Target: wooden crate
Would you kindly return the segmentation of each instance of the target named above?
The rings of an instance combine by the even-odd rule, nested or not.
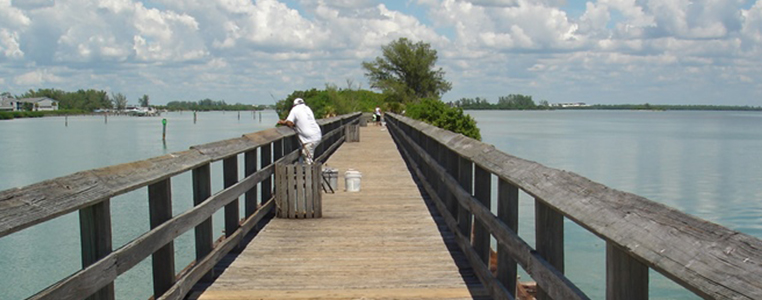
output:
[[[304,164],[300,164],[276,164],[275,177],[276,175],[276,195],[275,197],[277,210],[276,215],[280,218],[298,219],[313,218],[318,218],[322,217],[321,173],[322,167],[322,163]]]
[[[358,124],[347,124],[345,128],[345,132],[346,136],[345,138],[345,142],[360,142],[360,129]]]

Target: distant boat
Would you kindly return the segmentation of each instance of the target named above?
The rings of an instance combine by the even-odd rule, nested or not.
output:
[[[123,110],[123,112],[131,116],[156,116],[160,115],[160,112],[152,107],[127,107],[127,108]]]

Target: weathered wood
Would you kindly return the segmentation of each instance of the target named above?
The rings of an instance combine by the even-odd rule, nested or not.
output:
[[[82,257],[82,267],[86,268],[112,252],[112,236],[110,206],[110,199],[105,199],[98,203],[79,210],[80,222]],[[110,300],[115,299],[114,287],[113,282],[87,298],[89,300]]]
[[[298,200],[296,192],[298,184],[297,180],[302,174],[297,174],[296,165],[291,164],[286,166],[286,186],[288,214],[288,218],[292,219],[296,217],[296,207]]]
[[[175,268],[174,249],[173,242],[171,241],[152,254],[152,262],[154,297],[158,297],[167,291],[175,283]],[[172,209],[171,182],[169,178],[148,186],[149,209],[150,227],[154,229],[164,223],[172,219]]]
[[[460,226],[454,217],[447,213],[448,211],[443,200],[436,195],[433,187],[429,184],[425,184],[424,187],[428,193],[433,199],[435,204],[445,220],[448,226],[455,235],[455,239],[467,258],[480,280],[487,288],[487,290],[493,299],[513,299],[512,294],[498,281],[491,275],[487,265],[485,265],[483,260],[475,249],[471,247],[470,232],[465,234],[460,230]],[[417,176],[422,177],[424,176],[420,166],[416,165],[412,160],[408,161],[413,164],[413,169]],[[403,154],[411,158],[411,154],[405,149],[402,150]],[[422,162],[431,162],[424,157],[423,156]]]
[[[250,216],[256,211],[258,207],[257,192],[257,187],[256,185],[245,193],[244,212],[244,218],[248,218]],[[247,177],[255,173],[258,167],[257,158],[257,149],[253,149],[244,153],[244,158],[245,170],[243,175]]]
[[[323,168],[319,167],[317,168],[306,168],[304,172],[308,174],[304,179],[304,189],[303,191],[305,195],[312,195],[314,198],[316,192],[319,196],[320,190],[315,190],[314,187],[313,181],[318,181],[321,179],[320,174],[316,175],[315,171]],[[315,213],[314,207],[318,200],[313,198],[311,201],[305,201],[304,211],[305,213],[305,218],[312,218],[317,217]]]
[[[243,237],[251,231],[253,227],[266,216],[274,207],[274,198],[267,202],[249,218],[245,220],[241,227],[232,235],[224,240],[213,252],[204,259],[195,264],[190,271],[186,273],[183,277],[178,279],[177,284],[173,286],[170,290],[156,300],[180,300],[185,298],[195,284],[201,280],[208,274],[217,263],[221,261],[225,254],[229,252],[242,241]]]
[[[647,300],[649,297],[649,276],[648,267],[627,254],[611,243],[607,243],[606,250],[606,299],[613,300]]]
[[[475,162],[500,178],[516,185],[529,194],[541,199],[556,210],[589,231],[617,245],[628,254],[700,296],[705,298],[762,299],[762,282],[755,278],[762,278],[762,240],[697,218],[639,196],[614,190],[573,173],[548,168],[539,164],[514,157],[497,150],[493,147],[404,117],[389,114],[390,118],[402,120],[411,127],[421,129],[457,153]]]
[[[272,144],[268,144],[260,148],[260,157],[261,165],[263,168],[267,166],[271,166],[272,162],[273,162],[271,154],[272,154]],[[261,202],[264,202],[271,198],[272,198],[272,184],[273,180],[270,176],[264,180],[260,183],[261,191]]]
[[[216,194],[187,211],[164,223],[137,238],[88,267],[49,287],[30,299],[80,299],[94,293],[115,280],[117,276],[132,268],[160,248],[187,231],[204,223],[217,211],[265,178],[272,174],[272,168],[266,168],[250,176],[235,185]]]
[[[234,232],[239,226],[240,215],[238,198],[236,199],[224,207],[225,229],[225,235],[228,236]],[[232,186],[238,182],[238,163],[237,156],[229,156],[223,160],[223,183],[225,188]]]
[[[207,164],[192,170],[193,190],[193,200],[195,206],[199,205],[205,201],[211,196],[211,181],[210,164]],[[211,216],[194,228],[196,256],[196,261],[200,261],[212,251],[214,241],[212,220]],[[205,278],[205,280],[212,280],[214,275],[210,272]]]
[[[64,214],[81,209],[84,254],[83,260],[88,266],[35,295],[30,299],[82,299],[101,290],[113,289],[113,280],[152,254],[167,257],[165,247],[181,234],[195,227],[209,233],[202,234],[212,238],[210,218],[221,206],[229,204],[274,172],[270,164],[238,183],[212,197],[211,192],[209,165],[211,161],[227,158],[256,148],[294,135],[293,131],[275,129],[243,136],[242,138],[198,146],[190,150],[130,163],[81,172],[24,187],[0,192],[0,237],[7,235]],[[175,218],[165,222],[114,252],[108,252],[100,259],[94,261],[89,257],[97,254],[93,245],[104,246],[102,233],[108,227],[94,224],[111,223],[96,215],[95,211],[102,213],[103,209],[98,207],[105,198],[106,205],[110,197],[125,193],[149,185],[149,199],[165,201],[170,198],[168,183],[171,176],[193,170],[194,201],[195,207]],[[171,209],[160,209],[151,212],[153,220],[159,215],[171,214]],[[283,160],[296,160],[296,153],[281,154]],[[342,116],[330,122],[343,122],[346,118]],[[171,269],[165,262],[160,268]],[[322,119],[319,124],[332,124]],[[357,118],[358,113],[347,118]],[[202,244],[206,244],[206,238],[202,238]],[[210,239],[207,248],[212,248]],[[94,230],[103,231],[95,235]]]
[[[322,201],[321,184],[322,176],[322,163],[318,168],[313,168],[312,185],[312,192],[316,197],[313,202],[313,214],[314,218],[322,218],[322,206],[323,208]]]
[[[337,292],[390,289],[397,292],[405,292],[414,289],[431,289],[433,293],[445,289],[460,289],[465,296],[456,299],[473,299],[474,295],[469,291],[478,291],[477,297],[484,296],[484,290],[472,274],[471,268],[464,265],[462,270],[455,264],[446,244],[453,240],[450,234],[443,238],[406,166],[388,137],[388,132],[372,128],[362,128],[373,132],[363,134],[367,139],[360,143],[345,143],[328,162],[332,167],[344,170],[353,167],[363,172],[363,190],[359,193],[345,193],[325,194],[324,218],[299,220],[272,219],[235,260],[226,257],[225,262],[231,262],[213,284],[204,287],[207,293],[222,290],[228,291],[277,290],[283,291],[332,290]],[[466,261],[461,253],[455,259],[460,262]]]
[[[350,142],[360,142],[360,135],[359,124],[349,124],[345,126],[346,133],[345,131],[345,141],[349,143]]]
[[[540,200],[535,200],[535,246],[537,251],[545,260],[556,268],[559,272],[564,273],[564,236],[563,215],[555,211],[546,205]],[[552,299],[545,291],[548,287],[538,284],[537,300]]]
[[[162,179],[191,169],[202,164],[206,163],[210,160],[194,150],[190,150],[139,161],[80,172],[30,185],[25,187],[8,189],[0,192],[0,237],[4,236],[68,213],[73,212],[105,199],[131,191]]]
[[[474,196],[485,208],[490,209],[491,203],[491,174],[478,166],[475,166],[474,179]],[[476,219],[473,224],[474,228],[473,233],[473,244],[475,249],[484,264],[488,265],[490,256],[490,234],[483,224],[482,220]]]
[[[488,230],[495,236],[496,240],[506,248],[508,252],[525,270],[539,284],[548,287],[548,293],[555,299],[588,299],[586,295],[581,291],[561,273],[545,260],[505,224],[501,222],[485,207],[460,185],[458,181],[447,173],[434,159],[423,151],[421,147],[414,143],[411,137],[404,135],[398,135],[404,143],[408,143],[413,151],[418,153],[422,162],[433,167],[439,175],[444,177],[447,185],[459,203],[460,207],[469,213],[473,213],[474,218],[483,221]],[[470,232],[462,235],[468,238]],[[392,130],[396,131],[395,127],[391,125]]]
[[[461,157],[459,158],[458,179],[458,184],[470,195],[473,191],[472,187],[473,165],[470,161]],[[458,222],[461,233],[465,236],[470,237],[472,222],[472,214],[461,206],[458,211]],[[423,160],[417,163],[422,164]]]
[[[510,229],[513,233],[518,234],[519,202],[519,189],[515,186],[499,178],[498,183],[498,199],[497,203],[498,213],[498,219]],[[497,247],[497,278],[514,297],[517,286],[517,265],[515,260],[510,256],[509,251],[501,242]]]
[[[306,218],[317,218],[321,216],[320,190],[319,187],[322,164],[318,163],[308,164],[284,164],[278,163],[276,169],[276,204],[279,218],[301,219]]]

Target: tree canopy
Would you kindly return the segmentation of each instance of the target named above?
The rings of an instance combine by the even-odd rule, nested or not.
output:
[[[406,38],[401,38],[382,47],[382,57],[377,57],[373,62],[363,62],[362,66],[366,71],[365,75],[368,79],[372,88],[377,88],[390,95],[390,99],[403,103],[415,102],[423,98],[433,98],[438,99],[446,92],[452,88],[452,84],[444,79],[445,72],[441,68],[435,69],[435,65],[438,58],[437,51],[431,48],[430,44],[421,41],[414,43]]]

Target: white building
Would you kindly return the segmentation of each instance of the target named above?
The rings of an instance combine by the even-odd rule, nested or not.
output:
[[[23,98],[25,99],[6,98],[0,99],[0,111],[21,111],[25,110],[25,104],[27,103],[31,104],[31,111],[47,111],[58,110],[58,103],[59,101],[45,97],[39,98]]]

